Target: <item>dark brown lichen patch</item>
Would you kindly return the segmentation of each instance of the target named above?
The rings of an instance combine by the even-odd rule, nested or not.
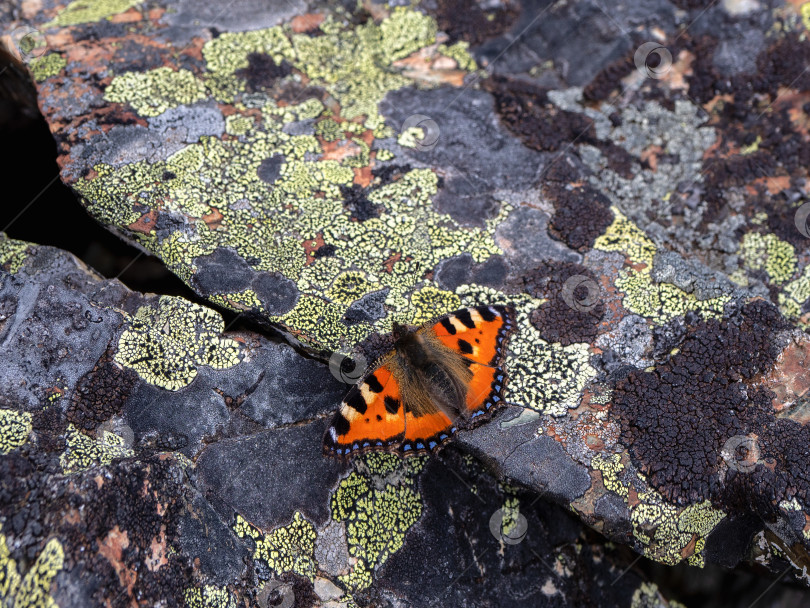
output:
[[[492,94],[495,100],[495,108],[504,126],[528,147],[540,151],[554,152],[575,141],[579,143],[594,145],[598,144],[592,120],[584,115],[560,109],[548,99],[546,90],[532,83],[497,75],[493,75],[483,83],[483,87]]]
[[[703,218],[704,224],[721,221],[728,212],[731,192],[742,194],[746,198],[745,214],[751,217],[764,211],[767,215],[769,228],[780,238],[796,245],[803,238],[792,225],[792,205],[791,196],[800,190],[797,180],[806,179],[810,152],[810,142],[803,121],[806,92],[810,87],[810,75],[806,70],[810,57],[810,41],[802,34],[787,32],[765,46],[756,59],[756,70],[752,73],[723,74],[716,66],[716,56],[720,48],[718,40],[708,35],[692,38],[685,34],[682,40],[685,50],[693,57],[691,74],[686,77],[690,97],[699,101],[712,115],[712,124],[718,135],[718,140],[704,159],[706,213]]]
[[[761,374],[772,368],[779,351],[774,334],[788,326],[774,307],[760,300],[747,304],[724,320],[702,321],[689,328],[679,351],[652,371],[635,371],[616,384],[612,409],[622,425],[621,439],[651,484],[670,501],[685,504],[708,498],[722,509],[745,511],[752,509],[763,518],[773,518],[778,502],[797,496],[810,496],[810,480],[802,456],[810,439],[810,429],[790,420],[776,420],[771,404],[774,393],[758,384]],[[751,455],[739,451],[739,444],[750,450],[746,437],[754,441],[759,452],[751,467],[735,466]]]
[[[599,324],[605,312],[605,305],[600,297],[599,286],[595,276],[585,267],[576,263],[560,262],[544,262],[522,278],[523,289],[534,297],[548,300],[531,314],[531,322],[540,331],[542,338],[550,342],[559,343],[565,346],[574,343],[593,342],[597,336]]]
[[[352,218],[362,222],[374,217],[378,217],[380,213],[379,206],[368,199],[366,189],[356,184],[349,186],[340,186],[341,193],[343,198],[344,207],[350,212]]]
[[[86,374],[79,380],[66,413],[68,420],[81,430],[92,431],[102,422],[121,412],[124,404],[139,378],[136,373],[115,363],[113,359],[114,353],[108,350],[102,356],[91,371]]]
[[[403,176],[412,170],[411,164],[384,164],[386,165],[376,166],[372,168],[372,176],[375,178],[377,187],[389,184],[399,180]]]
[[[248,92],[258,92],[272,87],[278,79],[286,77],[292,73],[292,67],[285,59],[277,64],[272,57],[264,53],[253,52],[248,55],[248,67],[237,70],[234,74],[244,79]]]
[[[500,6],[484,9],[476,2],[470,2],[466,0],[439,0],[434,10],[427,10],[435,16],[439,28],[449,36],[450,42],[462,40],[476,46],[487,40],[500,35],[507,31],[520,13],[519,3],[506,1]]]
[[[596,238],[604,233],[613,220],[613,214],[610,210],[610,200],[600,192],[588,186],[567,187],[562,184],[551,182],[544,189],[544,193],[551,201],[555,208],[555,213],[549,224],[552,233],[570,247],[582,252],[592,248]]]
[[[588,101],[598,102],[608,99],[614,91],[620,90],[622,86],[621,80],[635,69],[632,55],[628,55],[609,64],[599,72],[583,90],[583,98]]]
[[[163,604],[169,606],[184,606],[182,591],[191,585],[191,564],[170,548],[179,544],[178,524],[185,509],[183,473],[174,459],[155,457],[140,462],[123,462],[108,471],[107,475],[99,477],[97,472],[91,472],[79,478],[66,495],[68,504],[80,515],[79,522],[67,517],[62,518],[60,536],[73,553],[71,559],[100,580],[96,600],[102,605],[111,588],[120,588],[112,602],[113,607]]]
[[[587,144],[598,148],[605,156],[609,168],[626,179],[633,178],[633,163],[637,160],[625,149],[610,141],[598,139],[593,120],[584,114],[564,110],[555,105],[547,96],[548,90],[530,82],[498,75],[494,75],[482,83],[484,88],[494,96],[495,108],[504,126],[530,149],[546,152],[561,151],[573,144]]]

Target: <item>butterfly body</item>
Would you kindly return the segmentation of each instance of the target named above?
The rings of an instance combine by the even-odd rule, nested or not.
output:
[[[503,402],[502,393],[507,378],[503,368],[505,344],[514,329],[514,309],[502,306],[480,306],[465,309],[443,316],[412,331],[402,326],[395,326],[396,341],[393,348],[349,391],[324,438],[324,453],[340,456],[371,450],[385,450],[407,455],[437,450],[461,428],[471,428],[488,417]]]

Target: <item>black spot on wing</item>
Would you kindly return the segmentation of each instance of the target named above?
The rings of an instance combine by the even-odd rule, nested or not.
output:
[[[473,348],[471,344],[465,340],[459,338],[458,342],[458,346],[461,352],[465,354],[473,354]]]
[[[347,396],[345,403],[350,407],[357,411],[360,414],[364,414],[367,408],[367,405],[360,391],[356,389],[352,389]]]
[[[489,322],[493,321],[498,318],[494,310],[487,306],[480,306],[476,308],[477,311],[484,321]]]
[[[455,317],[461,321],[467,328],[471,329],[475,328],[475,323],[472,318],[468,310],[461,310],[456,313]]]
[[[399,411],[400,405],[400,401],[389,396],[385,396],[384,400],[384,404],[386,411],[390,414],[395,414]]]
[[[375,374],[372,374],[366,378],[365,381],[371,391],[375,393],[379,393],[383,391],[384,386],[380,383]]]
[[[451,335],[456,335],[456,328],[448,318],[446,317],[441,319],[440,323],[447,331]]]
[[[350,423],[342,414],[338,413],[335,416],[332,422],[332,426],[335,430],[338,435],[343,435],[347,434],[350,429]]]

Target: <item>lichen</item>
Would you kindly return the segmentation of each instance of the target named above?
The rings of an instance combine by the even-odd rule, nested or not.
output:
[[[4,233],[0,232],[0,268],[4,269],[10,274],[16,274],[20,269],[24,263],[26,258],[26,252],[31,243],[8,238]]]
[[[289,525],[277,528],[265,535],[241,516],[237,515],[234,530],[240,538],[251,538],[255,544],[253,559],[262,562],[279,575],[290,571],[313,580],[317,570],[317,565],[314,558],[315,544],[317,534],[312,523],[306,519],[297,511]]]
[[[32,416],[30,413],[7,409],[0,409],[0,454],[7,454],[13,450],[25,444],[32,429]]]
[[[190,384],[197,375],[197,368],[204,365],[217,369],[225,369],[236,365],[240,360],[241,347],[237,341],[221,336],[224,326],[221,316],[212,310],[176,297],[160,296],[154,305],[142,306],[129,320],[128,327],[119,338],[114,361],[132,370],[149,383],[167,390],[178,390]]]
[[[591,467],[601,473],[602,482],[606,489],[619,495],[629,507],[634,537],[641,543],[644,555],[659,562],[674,565],[686,558],[690,565],[702,567],[705,561],[704,553],[706,537],[727,514],[715,508],[706,500],[681,508],[666,502],[663,496],[652,488],[636,492],[637,500],[630,502],[630,488],[647,486],[647,482],[641,474],[627,476],[621,453],[609,455],[596,454],[591,461]],[[695,543],[692,551],[686,556],[685,551],[694,538]]]
[[[347,542],[350,554],[355,560],[351,573],[338,577],[350,591],[359,591],[371,585],[374,570],[402,547],[407,530],[416,523],[422,512],[422,498],[416,487],[415,477],[423,466],[422,459],[411,459],[417,462],[407,462],[394,455],[382,454],[371,454],[365,458],[362,468],[368,473],[353,472],[340,482],[330,501],[332,517],[335,521],[345,522]]]
[[[75,0],[67,5],[53,20],[43,25],[43,28],[62,27],[94,22],[123,12],[141,3],[140,0]]]
[[[94,466],[103,466],[111,463],[114,459],[134,456],[134,451],[126,445],[124,438],[106,430],[101,432],[99,437],[94,439],[82,433],[72,424],[68,424],[65,437],[66,449],[60,457],[60,464],[64,473],[69,474],[81,471]]]
[[[704,318],[719,318],[722,314],[725,304],[730,300],[730,296],[721,296],[702,300],[672,284],[655,282],[652,277],[652,265],[657,248],[649,237],[621,213],[617,207],[612,207],[615,218],[604,234],[596,239],[594,248],[606,251],[616,251],[624,254],[632,265],[622,269],[615,282],[616,288],[624,292],[623,305],[630,311],[650,319],[657,324],[662,324],[691,310],[699,313]]]
[[[184,591],[184,597],[187,608],[236,608],[236,601],[226,587],[219,587],[211,585],[207,585],[201,588],[189,588]]]
[[[186,69],[174,70],[166,66],[145,72],[127,72],[115,77],[105,91],[104,97],[107,101],[130,104],[140,115],[150,117],[159,115],[169,109],[184,104],[189,104],[206,99],[206,86],[195,77],[193,73]]]
[[[11,608],[60,608],[50,594],[50,588],[53,580],[63,566],[64,560],[64,553],[61,543],[55,538],[49,540],[26,574],[21,579],[15,561],[11,559],[6,537],[0,532],[0,605],[7,606]]]
[[[621,462],[621,454],[613,454],[607,455],[597,454],[592,458],[591,467],[601,473],[602,477],[602,482],[606,489],[613,492],[627,499],[629,492],[628,486],[620,481],[619,476],[625,470],[625,466]]]
[[[36,81],[40,82],[52,76],[59,74],[66,65],[66,61],[62,55],[58,53],[49,53],[42,56],[33,58],[28,65]]]
[[[448,46],[443,44],[438,46],[438,52],[445,56],[455,60],[459,67],[464,70],[473,71],[477,69],[477,65],[474,59],[469,52],[469,42],[460,40],[453,44]]]
[[[747,267],[753,270],[765,270],[770,281],[776,285],[780,285],[791,278],[796,270],[797,263],[796,254],[794,246],[772,234],[768,233],[763,235],[757,232],[750,232],[745,234],[740,244],[740,254],[746,262]]]
[[[630,608],[664,608],[666,605],[655,583],[647,582],[643,582],[635,591],[632,597]],[[672,608],[672,604],[669,605]]]

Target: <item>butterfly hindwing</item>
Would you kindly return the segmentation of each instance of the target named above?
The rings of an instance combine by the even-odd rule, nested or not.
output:
[[[466,405],[473,421],[477,424],[479,416],[491,414],[496,409],[503,404],[503,392],[507,378],[502,368],[485,366],[480,364],[472,364],[473,377],[469,386],[466,401]]]
[[[515,326],[515,313],[512,307],[496,305],[471,307],[443,316],[432,325],[431,329],[444,344],[453,350],[478,363],[493,366],[503,363],[505,343]]]

